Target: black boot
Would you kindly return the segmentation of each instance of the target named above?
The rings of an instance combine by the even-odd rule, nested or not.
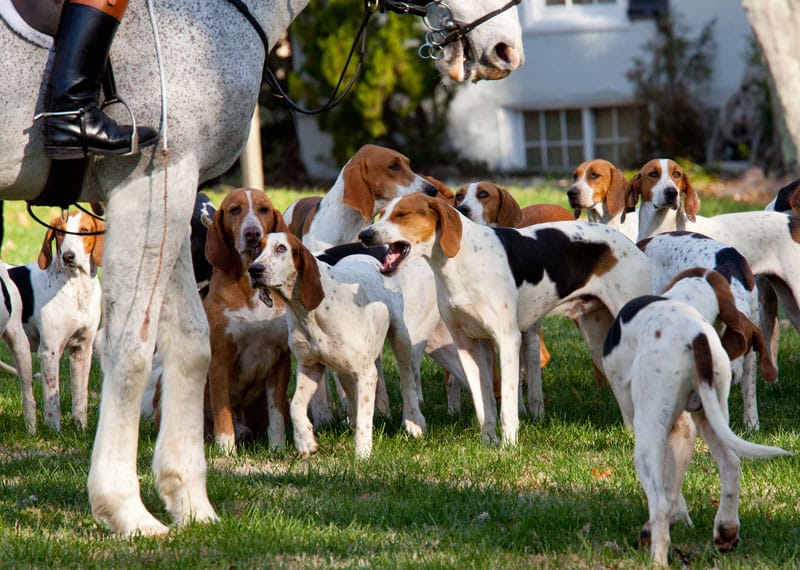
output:
[[[55,55],[50,77],[46,112],[42,114],[45,119],[45,151],[53,159],[68,159],[81,158],[88,154],[124,155],[132,152],[132,126],[120,125],[102,112],[97,103],[104,72],[111,45],[119,23],[114,17],[96,8],[66,1],[56,42]],[[137,127],[138,147],[150,146],[156,142],[158,133],[149,127]]]

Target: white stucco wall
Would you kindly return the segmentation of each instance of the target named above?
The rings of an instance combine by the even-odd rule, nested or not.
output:
[[[501,81],[477,83],[461,87],[450,108],[449,127],[450,139],[465,157],[486,161],[493,168],[504,170],[520,168],[524,163],[524,155],[519,147],[523,137],[516,116],[518,111],[529,109],[559,109],[571,107],[612,105],[634,101],[633,87],[626,77],[632,58],[642,53],[641,49],[655,33],[654,20],[623,20],[602,29],[529,27],[524,30],[526,64]],[[691,37],[695,37],[705,23],[716,17],[715,33],[717,50],[708,102],[717,108],[739,85],[743,73],[750,28],[739,0],[670,0],[670,12],[681,14]],[[523,19],[531,7],[525,5],[522,10]]]

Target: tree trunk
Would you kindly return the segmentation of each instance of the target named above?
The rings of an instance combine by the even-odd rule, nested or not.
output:
[[[800,149],[800,35],[796,34],[800,26],[800,4],[793,0],[742,0],[743,6],[760,46],[771,76],[778,109],[774,109],[775,126],[781,134],[781,146],[785,167],[790,171],[796,170],[798,165],[798,149]]]

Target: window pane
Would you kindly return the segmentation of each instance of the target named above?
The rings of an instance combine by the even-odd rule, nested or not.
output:
[[[540,148],[528,148],[526,151],[526,155],[527,167],[531,169],[537,170],[541,170],[543,165],[542,158],[542,152]]]
[[[617,159],[614,152],[614,143],[599,143],[595,145],[595,152],[596,158],[601,159],[607,160],[613,163],[616,163]]]
[[[589,5],[593,3],[593,0],[572,0],[572,4],[575,5],[585,5],[589,4]]]
[[[581,141],[583,137],[581,110],[568,110],[565,112],[566,116],[567,138],[572,141]]]
[[[629,142],[624,142],[620,144],[619,153],[619,166],[624,167],[637,167],[641,165],[641,158],[638,145],[634,140]]]
[[[607,139],[613,137],[613,117],[611,108],[600,108],[594,110],[595,122],[595,127],[596,137],[599,139]]]
[[[560,145],[549,145],[547,151],[547,161],[546,170],[551,171],[563,169],[564,158],[563,160],[563,147]]]
[[[564,6],[566,2],[566,0],[546,0],[546,5],[549,6]]]
[[[639,109],[636,107],[621,107],[618,111],[618,131],[620,137],[638,137],[640,130],[640,122]]]
[[[566,166],[568,170],[574,169],[576,167],[582,162],[584,161],[583,146],[581,145],[570,145],[568,148],[568,156],[569,164]]]
[[[526,112],[524,115],[524,128],[525,132],[524,134],[526,142],[529,141],[540,141],[540,128],[539,126],[540,112]]]
[[[561,141],[562,137],[560,121],[560,111],[547,111],[545,114],[546,138],[547,141]]]

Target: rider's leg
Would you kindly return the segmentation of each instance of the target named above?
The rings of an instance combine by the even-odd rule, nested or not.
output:
[[[98,98],[111,44],[129,0],[68,0],[64,7],[56,42],[54,61],[49,80],[45,126],[46,150],[48,155],[58,159],[79,158],[87,154],[127,154],[131,149],[132,126],[118,124],[99,109]],[[147,127],[137,127],[139,147],[156,143],[157,131]]]

